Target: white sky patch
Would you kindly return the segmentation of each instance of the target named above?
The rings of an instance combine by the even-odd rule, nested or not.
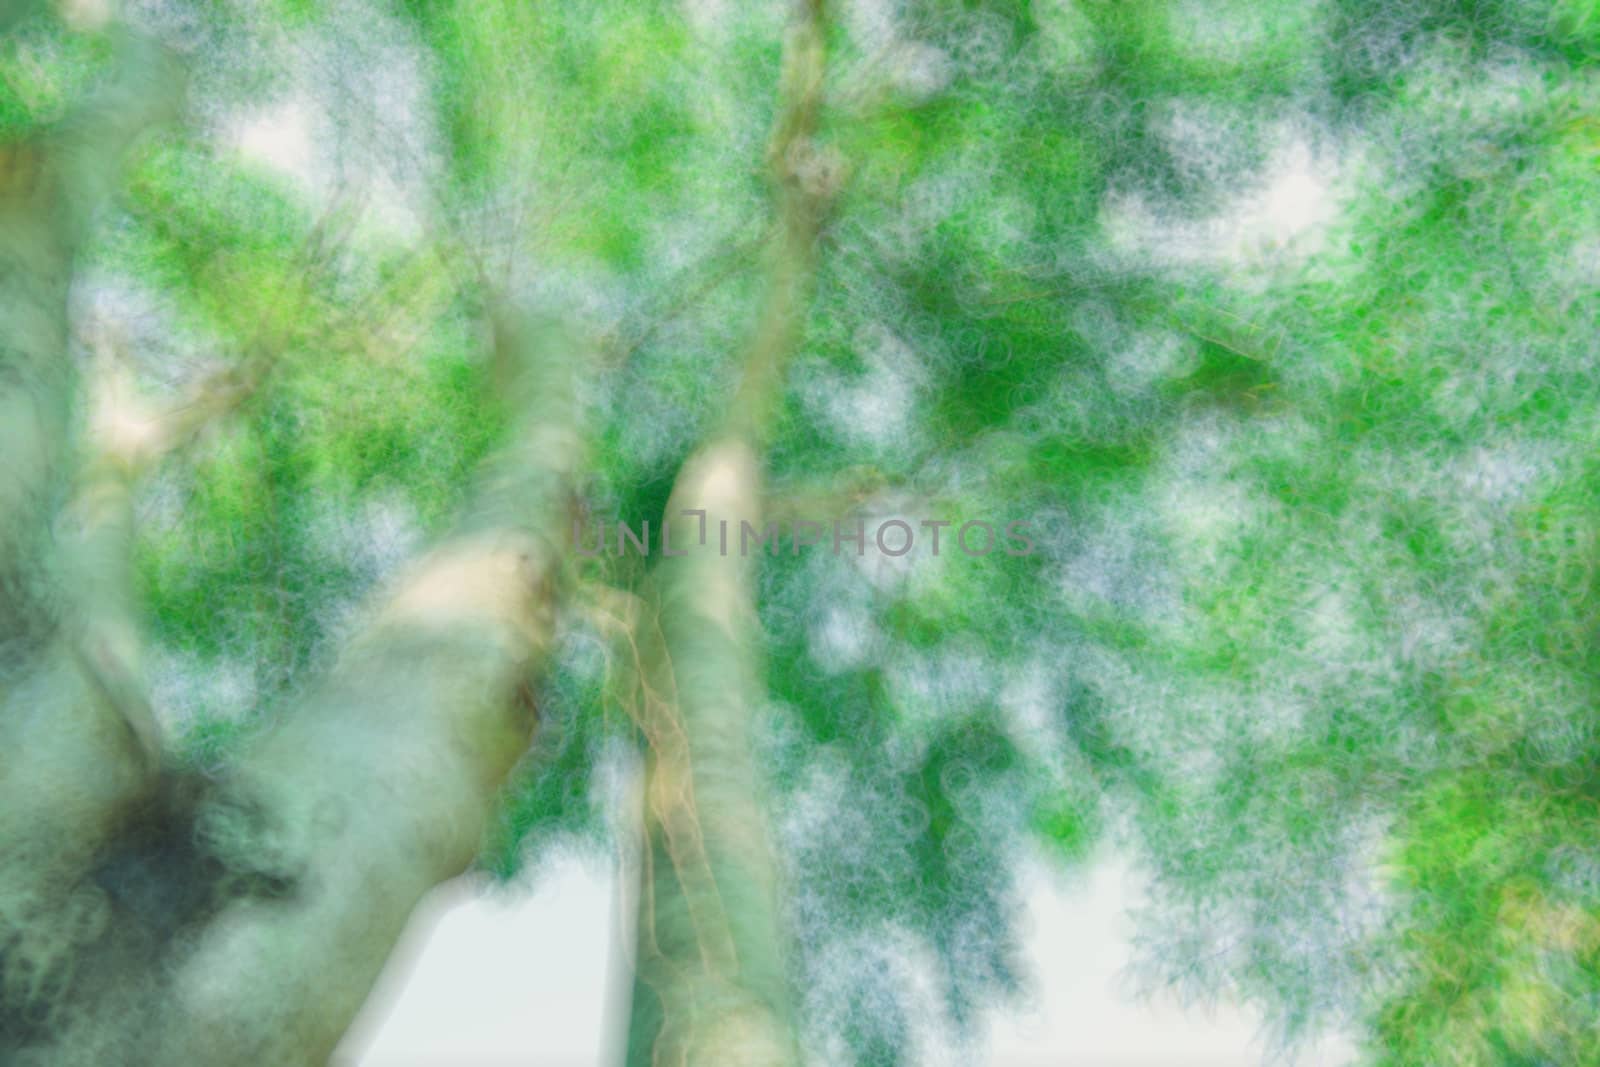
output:
[[[1406,71],[1397,105],[1370,126],[1373,150],[1359,199],[1419,210],[1430,174],[1438,167],[1471,178],[1481,177],[1483,166],[1501,151],[1493,142],[1501,134],[1540,121],[1534,116],[1551,106],[1542,66],[1510,52],[1483,63],[1461,55],[1460,45],[1436,37],[1417,55],[1404,60]]]
[[[998,683],[996,667],[975,647],[963,647],[953,639],[932,650],[902,649],[888,660],[885,672],[889,692],[894,705],[904,718],[910,733],[919,734],[918,727],[938,723],[982,705],[992,698]]]
[[[1510,51],[1481,64],[1464,60],[1459,45],[1442,40],[1408,72],[1405,84],[1407,106],[1397,111],[1398,121],[1433,127],[1436,136],[1441,133],[1453,135],[1524,121],[1530,112],[1548,107],[1548,91],[1542,66]],[[1440,138],[1439,149],[1452,148],[1450,137]]]
[[[925,594],[948,577],[944,561],[954,552],[958,552],[955,526],[948,526],[938,529],[939,555],[933,555],[934,530],[921,525],[926,521],[936,521],[942,518],[929,512],[924,504],[907,493],[892,490],[867,500],[860,509],[867,549],[859,555],[851,554],[851,545],[843,545],[841,556],[850,560],[856,573],[880,593],[915,596]],[[848,519],[841,519],[841,529],[853,533]],[[902,554],[894,555],[907,546],[907,527],[910,532],[909,548]]]
[[[1561,293],[1570,300],[1585,297],[1600,287],[1600,234],[1585,234],[1574,241],[1564,256],[1557,257],[1554,264],[1553,279]]]
[[[1472,568],[1472,585],[1481,587],[1489,569],[1504,561],[1510,548],[1502,541],[1510,532],[1510,518],[1515,508],[1531,499],[1544,479],[1554,476],[1563,464],[1562,447],[1548,440],[1502,439],[1460,449],[1417,447],[1403,453],[1381,448],[1364,448],[1349,458],[1364,498],[1377,507],[1384,501],[1399,500],[1431,509],[1437,517],[1439,531],[1451,550],[1457,565]],[[1370,514],[1358,520],[1353,514],[1345,521],[1362,524],[1347,535],[1346,545],[1378,547],[1389,540],[1378,531],[1380,517]]]
[[[1034,202],[1019,196],[1005,196],[991,192],[989,201],[985,206],[983,226],[976,235],[983,249],[996,259],[1013,261],[1036,251],[1030,245],[1030,237],[1037,229],[1038,210]]]
[[[1192,336],[1162,330],[1158,331],[1143,331],[1131,334],[1111,352],[1106,368],[1107,380],[1113,390],[1125,395],[1140,393],[1163,381],[1183,377],[1191,373],[1198,363],[1198,341]]]
[[[1170,39],[1177,48],[1192,57],[1217,64],[1242,63],[1262,58],[1257,55],[1287,34],[1306,33],[1301,26],[1284,27],[1284,22],[1308,17],[1296,9],[1303,5],[1281,5],[1263,4],[1255,0],[1179,0],[1168,8]],[[1303,7],[1314,10],[1318,4],[1307,4]]]
[[[399,496],[383,496],[366,498],[354,509],[343,508],[339,501],[331,497],[322,500],[317,518],[318,532],[315,541],[332,557],[358,573],[374,579],[382,577],[416,556],[423,540],[416,514]]]
[[[820,851],[836,862],[851,864],[861,859],[856,843],[870,839],[866,813],[859,803],[850,802],[848,765],[837,749],[827,749],[814,755],[805,768],[805,783],[786,795],[777,815],[777,834],[783,846],[781,854],[801,859],[809,852]]]
[[[1176,207],[1154,202],[1137,189],[1113,193],[1103,210],[1102,223],[1114,256],[1170,269],[1197,268],[1230,269],[1249,275],[1271,266],[1300,265],[1327,249],[1329,230],[1340,213],[1342,161],[1307,131],[1285,124],[1277,133],[1275,146],[1261,172],[1220,211],[1200,219],[1184,217]]]
[[[1093,24],[1075,0],[1038,0],[1034,5],[1034,15],[1039,25],[1041,38],[1052,69],[1059,73],[1082,76],[1091,73],[1098,67],[1097,42]]]
[[[914,102],[925,102],[934,98],[946,89],[954,77],[953,66],[948,56],[941,50],[925,43],[909,41],[899,44],[887,58],[887,77],[890,85],[900,94]]]
[[[1491,504],[1503,507],[1520,502],[1539,478],[1553,472],[1554,465],[1541,449],[1515,444],[1501,447],[1481,446],[1473,449],[1454,463],[1452,473],[1457,484],[1463,492]]]
[[[1241,735],[1250,739],[1252,744],[1265,747],[1292,743],[1294,739],[1304,736],[1306,724],[1311,714],[1311,706],[1306,698],[1293,692],[1290,686],[1222,692],[1218,696],[1227,703],[1217,710],[1231,713]]]
[[[1171,153],[1173,162],[1186,176],[1208,188],[1218,189],[1238,179],[1241,169],[1252,160],[1259,116],[1247,108],[1237,105],[1230,106],[1204,98],[1179,96],[1170,98],[1153,109],[1149,124]]]
[[[292,68],[293,91],[264,106],[218,116],[216,136],[224,150],[234,152],[293,183],[319,212],[334,204],[357,212],[362,223],[409,240],[421,233],[429,176],[438,163],[422,66],[415,47],[384,13],[359,4],[338,10],[336,25],[323,36],[296,37],[280,55]]]
[[[1006,678],[999,692],[998,703],[1004,714],[1007,731],[1020,749],[1045,763],[1059,776],[1064,772],[1070,747],[1060,721],[1061,695],[1058,685],[1058,672],[1042,658],[1025,663]]]
[[[230,657],[206,657],[157,649],[152,653],[150,669],[151,701],[163,730],[178,733],[199,716],[233,721],[242,718],[253,709],[258,698],[253,663],[245,659]]]
[[[619,1032],[627,1001],[626,948],[617,942],[630,928],[620,912],[615,874],[575,858],[552,865],[542,877],[490,895],[481,882],[460,879],[432,893],[413,920],[370,1001],[331,1061],[339,1067],[432,1067],[439,1064],[505,1065],[538,1063],[556,1067],[611,1067],[620,1060]],[[1135,909],[1148,898],[1149,879],[1126,854],[1109,846],[1069,876],[1034,855],[1023,855],[1019,868],[1021,948],[1029,982],[1022,1004],[991,1012],[975,1047],[962,1047],[934,1010],[933,961],[916,939],[888,924],[837,945],[834,968],[824,958],[806,986],[817,1009],[849,987],[830,987],[829,978],[859,972],[862,955],[877,959],[912,988],[910,1012],[922,1029],[913,1061],[926,1067],[1136,1067],[1171,1063],[1191,1067],[1243,1067],[1290,1062],[1263,1040],[1261,1013],[1226,996],[1208,1008],[1186,1007],[1170,995],[1141,990],[1135,982]],[[828,821],[851,812],[838,774],[823,774],[804,822],[826,842]],[[1301,1067],[1341,1067],[1358,1062],[1357,1049],[1343,1034],[1331,1034],[1291,1061]],[[823,1018],[809,1067],[844,1062]]]
[[[840,939],[806,972],[807,1000],[813,1007],[811,1042],[814,1046],[806,1060],[808,1067],[819,1067],[848,1062],[851,1058],[840,1034],[840,1028],[829,1015],[860,1006],[854,1002],[863,992],[849,979],[863,970],[863,959],[875,962],[901,995],[899,1006],[913,1023],[914,1047],[908,1060],[924,1067],[961,1067],[972,1062],[970,1050],[962,1045],[954,1030],[938,1010],[939,996],[934,977],[939,967],[930,950],[913,934],[888,923],[848,939]],[[885,996],[884,1013],[894,1008]]]
[[[293,180],[310,193],[321,193],[327,177],[318,166],[315,147],[317,119],[313,104],[303,95],[286,99],[242,116],[224,135],[225,141],[246,158]]]
[[[803,394],[837,438],[859,447],[866,447],[882,455],[908,446],[918,438],[912,415],[925,377],[910,346],[887,330],[875,329],[857,343],[866,368],[863,374],[847,375],[827,370],[816,370],[802,386]]]
[[[893,0],[849,0],[841,5],[843,20],[853,36],[865,47],[871,49],[885,48],[895,42],[899,33],[897,14],[898,4]]]
[[[1112,709],[1120,736],[1188,787],[1209,789],[1229,772],[1229,759],[1240,746],[1277,746],[1301,736],[1313,708],[1305,687],[1304,660],[1285,658],[1285,670],[1264,672],[1245,683],[1226,678],[1194,678],[1154,671],[1137,664],[1119,661],[1104,678],[1122,678],[1121,682],[1100,680],[1097,684]]]
[[[733,17],[733,0],[683,0],[682,7],[686,20],[700,35],[712,35],[726,27]]]
[[[1117,710],[1117,719],[1123,723],[1125,735],[1133,741],[1132,747],[1162,765],[1164,774],[1199,793],[1214,794],[1229,770],[1227,728],[1231,718],[1216,714],[1220,709],[1202,699],[1187,697],[1172,683],[1151,682],[1136,702],[1129,701]],[[1128,721],[1134,718],[1141,720],[1136,728],[1129,726]]]
[[[198,376],[218,371],[224,346],[212,338],[195,335],[179,322],[169,295],[148,288],[129,276],[85,270],[75,281],[70,296],[70,312],[77,354],[104,353],[123,359],[136,370],[140,385],[152,385],[168,391],[195,384]]]
[[[924,102],[935,97],[947,87],[955,73],[950,57],[940,49],[904,35],[898,16],[898,5],[888,0],[854,0],[841,6],[843,19],[855,43],[865,55],[840,74],[840,95],[843,99],[867,102],[877,98],[886,90],[900,95],[913,102]]]
[[[1348,662],[1367,645],[1349,601],[1342,589],[1334,585],[1322,585],[1311,594],[1309,605],[1303,620],[1307,653],[1316,658],[1343,663]]]
[[[1148,897],[1148,879],[1122,852],[1105,847],[1094,862],[1068,876],[1034,857],[1023,864],[1020,882],[1026,909],[1024,925],[1031,984],[1027,1003],[1016,1011],[997,1013],[977,1062],[998,1067],[1139,1067],[1180,1064],[1184,1067],[1234,1067],[1287,1062],[1263,1041],[1261,1014],[1255,1009],[1226,997],[1208,1008],[1182,1005],[1172,994],[1142,994],[1133,979],[1135,921],[1130,912]],[[1359,1061],[1355,1046],[1337,1033],[1306,1049],[1292,1062],[1302,1067],[1337,1067]]]
[[[1213,479],[1202,483],[1174,480],[1158,490],[1158,506],[1172,529],[1179,557],[1207,569],[1219,563],[1225,549],[1245,529],[1259,521],[1260,510],[1254,497],[1241,483]]]
[[[58,7],[65,22],[75,30],[82,32],[93,32],[104,28],[111,20],[115,12],[111,0],[61,0]]]
[[[1434,412],[1442,418],[1457,425],[1463,425],[1477,416],[1489,399],[1489,390],[1485,388],[1481,375],[1464,368],[1454,370],[1446,374],[1432,392],[1429,398]]]
[[[1171,531],[1171,549],[1182,569],[1211,570],[1223,562],[1227,550],[1245,530],[1267,521],[1273,503],[1250,483],[1230,473],[1231,459],[1238,454],[1240,427],[1209,414],[1192,419],[1178,430],[1159,477],[1149,487],[1149,495],[1163,524]]]
[[[1138,495],[1106,505],[1099,514],[1067,526],[1064,541],[1049,554],[1061,560],[1058,589],[1070,613],[1092,615],[1108,610],[1137,616],[1140,624],[1156,632],[1172,633],[1187,627],[1181,594],[1169,569],[1163,548],[1157,543],[1159,518],[1147,512],[1148,502]]]
[[[1329,178],[1316,164],[1309,146],[1303,142],[1296,142],[1279,156],[1268,183],[1253,201],[1247,201],[1241,222],[1246,233],[1266,240],[1275,245],[1285,245],[1301,235],[1325,225],[1334,215]]]
[[[1392,612],[1398,636],[1393,655],[1401,663],[1418,665],[1424,669],[1442,667],[1468,651],[1469,646],[1466,620],[1448,614],[1437,605],[1415,595],[1407,594],[1395,604]]]
[[[468,877],[433,890],[413,917],[375,991],[330,1061],[339,1067],[419,1067],[442,1064],[502,1065],[536,1063],[559,1067],[596,1067],[609,1061],[611,1034],[627,988],[612,951],[617,903],[615,875],[571,859],[554,867],[546,876],[495,894]]]
[[[864,605],[836,605],[826,609],[808,631],[808,655],[820,668],[829,673],[835,673],[860,667],[876,655],[879,644],[879,635]]]

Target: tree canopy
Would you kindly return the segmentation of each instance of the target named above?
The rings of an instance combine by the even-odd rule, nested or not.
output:
[[[935,1030],[967,1034],[1023,986],[1016,865],[1029,848],[1080,865],[1113,840],[1152,871],[1154,891],[1139,925],[1147,983],[1260,1004],[1286,1049],[1329,1028],[1354,1033],[1375,1064],[1600,1062],[1600,736],[1595,731],[1600,412],[1600,14],[1589,0],[846,0],[793,2],[151,1],[104,13],[91,4],[0,6],[0,457],[21,490],[0,489],[0,714],[8,715],[0,794],[23,788],[56,674],[40,666],[42,618],[69,631],[78,600],[136,620],[150,721],[169,773],[204,782],[192,837],[257,900],[296,881],[236,788],[319,819],[368,764],[386,766],[385,807],[458,789],[421,765],[465,748],[488,794],[396,830],[389,853],[432,850],[421,872],[324,843],[337,930],[392,885],[394,915],[467,858],[507,876],[571,841],[633,853],[645,868],[630,1062],[724,1046],[674,1031],[754,1002],[812,1063],[916,1064]],[[167,406],[222,381],[231,399],[130,488],[125,597],[113,593],[72,462],[126,442],[126,405]],[[52,933],[33,950],[25,895],[0,884],[0,1044],[50,1061]],[[408,570],[509,530],[540,577],[540,613],[494,599],[507,573]],[[138,914],[142,866],[187,851],[123,830],[84,838],[114,907]],[[484,638],[371,637],[374,596],[442,625],[479,580]],[[683,505],[719,515],[781,530],[747,552],[713,553]],[[537,718],[468,726],[430,719],[430,707],[491,701],[491,691]],[[60,173],[70,242],[27,191],[39,166]],[[294,971],[302,942],[272,927],[255,967]],[[699,905],[714,898],[734,962],[722,971]],[[201,906],[149,928],[181,941]]]

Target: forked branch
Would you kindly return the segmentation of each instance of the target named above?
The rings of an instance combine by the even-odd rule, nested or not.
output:
[[[593,355],[590,347],[559,326],[509,314],[495,324],[501,359],[514,369],[505,390],[517,416],[512,441],[481,473],[473,504],[453,535],[407,571],[378,603],[327,679],[273,731],[248,749],[200,815],[206,849],[260,890],[231,901],[174,967],[174,985],[150,1005],[158,1020],[148,1033],[151,1063],[319,1063],[329,1055],[367,995],[414,907],[430,888],[462,872],[476,853],[501,783],[526,748],[535,724],[523,695],[550,648],[567,534],[572,479],[583,459],[573,381]]]

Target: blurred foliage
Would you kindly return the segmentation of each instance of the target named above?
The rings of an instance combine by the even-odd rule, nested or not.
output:
[[[849,183],[829,224],[809,323],[768,460],[775,499],[824,499],[805,518],[950,520],[936,557],[922,528],[904,560],[814,550],[761,557],[761,611],[771,708],[763,729],[809,1029],[830,1062],[901,1063],[1019,985],[1017,863],[1031,841],[1069,865],[1130,848],[1154,878],[1140,931],[1150,982],[1259,1002],[1287,1044],[1330,1026],[1361,1034],[1375,1063],[1600,1063],[1600,746],[1595,725],[1600,282],[1600,18],[1589,0],[1331,0],[1327,3],[1166,0],[860,0],[835,7],[825,139],[849,161]],[[169,389],[185,367],[271,348],[276,370],[244,417],[204,439],[148,493],[138,569],[152,608],[163,703],[196,760],[212,764],[324,662],[359,599],[449,521],[475,461],[497,441],[479,313],[487,291],[512,289],[585,321],[608,341],[587,385],[597,457],[583,496],[595,521],[658,524],[675,470],[729,399],[767,223],[762,158],[777,77],[782,4],[406,2],[195,7],[197,120],[146,154],[91,257],[82,303],[135,319],[147,386]],[[602,768],[631,738],[607,685],[604,637],[573,618],[541,698],[545,724],[484,854],[501,873],[608,825]],[[95,73],[105,43],[39,19],[0,45],[0,136],[46,129]],[[953,548],[960,524],[1028,520],[1035,554],[968,557]],[[588,561],[591,582],[632,586],[642,560]],[[916,1000],[932,968],[937,1009]]]

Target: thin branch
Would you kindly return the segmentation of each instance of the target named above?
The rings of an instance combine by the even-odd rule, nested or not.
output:
[[[782,387],[785,367],[797,345],[815,271],[818,240],[831,205],[844,183],[846,165],[839,153],[816,140],[825,68],[823,0],[800,0],[785,43],[779,90],[780,105],[767,150],[767,161],[778,217],[778,241],[772,250],[762,310],[744,359],[743,377],[721,434],[758,446],[769,434]]]

